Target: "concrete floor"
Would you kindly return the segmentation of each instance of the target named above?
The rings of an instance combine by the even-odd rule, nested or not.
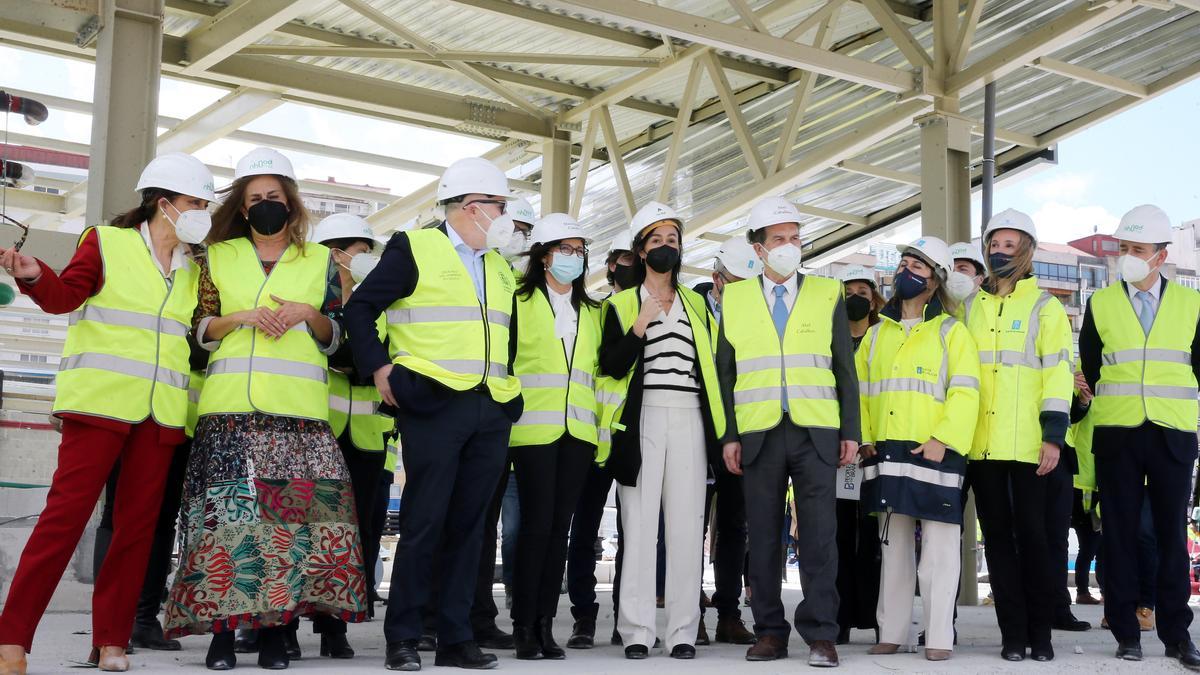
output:
[[[1140,664],[1118,661],[1113,656],[1115,645],[1109,633],[1096,628],[1086,633],[1055,633],[1056,660],[1050,664],[1003,662],[999,656],[999,638],[992,607],[960,608],[958,627],[961,642],[952,660],[938,665],[925,661],[919,652],[872,658],[865,653],[874,639],[870,631],[855,631],[850,645],[839,648],[844,673],[917,672],[1000,673],[1016,672],[1033,673],[1067,672],[1110,673],[1185,672],[1177,663],[1162,657],[1162,646],[1152,632],[1142,635],[1147,659]],[[806,671],[807,650],[793,634],[791,658],[782,662],[750,664],[744,660],[744,647],[717,645],[698,648],[697,660],[686,662],[671,660],[658,649],[645,661],[625,661],[621,648],[606,644],[588,651],[569,650],[566,661],[519,662],[509,654],[500,654],[499,670],[508,673],[562,674],[635,673],[752,673],[760,675]],[[71,673],[77,666],[73,661],[85,659],[89,648],[90,618],[86,613],[48,614],[41,624],[30,660],[30,674]],[[317,673],[383,672],[384,646],[381,617],[373,622],[350,627],[350,640],[359,655],[353,660],[339,661],[317,658],[319,641],[305,625],[300,632],[305,658],[292,662],[292,670]],[[185,638],[183,652],[139,652],[132,657],[133,671],[146,673],[205,672],[203,662],[208,642],[204,637]],[[556,627],[556,635],[563,643],[571,630],[570,612],[564,595]],[[602,607],[598,632],[606,637],[614,624],[610,604]],[[1101,615],[1100,607],[1075,607],[1076,615],[1098,626]],[[801,596],[798,584],[785,586],[785,601],[790,611]],[[253,655],[245,655],[238,670],[257,671]],[[1200,621],[1193,625],[1193,635],[1200,639]],[[424,669],[452,672],[433,668],[430,653]],[[497,586],[497,601],[502,606],[502,593]],[[607,599],[607,587],[602,587],[601,597]],[[710,613],[710,632],[716,618]],[[750,619],[748,607],[742,615]],[[660,630],[664,620],[660,609]]]

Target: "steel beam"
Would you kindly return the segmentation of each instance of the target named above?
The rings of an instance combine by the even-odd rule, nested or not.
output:
[[[551,6],[582,11],[602,19],[631,25],[639,29],[665,33],[673,37],[756,58],[807,70],[898,93],[913,90],[915,80],[911,73],[734,26],[703,17],[652,5],[636,0],[546,0]]]
[[[43,192],[38,192],[27,189],[3,188],[6,208],[25,212],[47,214],[61,214],[65,212],[65,198],[61,195],[55,195]],[[3,227],[8,227],[8,223],[3,223]],[[13,242],[5,242],[5,247]]]
[[[816,75],[810,71],[804,71],[796,85],[796,89],[773,157],[767,168],[769,175],[781,170],[785,167],[795,145],[795,141],[815,85]],[[836,23],[839,15],[840,0],[832,0],[824,7],[831,7],[830,11],[824,14],[812,44],[820,49],[828,49],[834,36],[833,27]],[[821,14],[822,10],[814,14]]]
[[[645,89],[673,72],[678,68],[711,51],[708,47],[701,45],[694,45],[674,55],[664,59],[657,68],[639,73],[622,80],[559,115],[559,123],[576,123],[588,118],[592,110],[605,106],[616,104]]]
[[[901,24],[895,13],[883,0],[861,0],[863,5],[877,22],[885,33],[914,68],[932,67],[933,61],[927,52],[912,35],[908,28]]]
[[[312,46],[308,45],[251,45],[240,50],[241,54],[254,55],[334,57],[407,60],[414,61],[439,61],[448,60],[479,63],[507,63],[573,65],[589,66],[646,68],[658,66],[663,59],[649,57],[634,57],[557,53],[456,51],[446,50],[431,54],[419,49],[375,47]]]
[[[602,107],[597,112],[616,183],[618,187],[627,220],[631,220],[637,209],[631,185],[629,181],[620,147],[619,139],[614,128],[610,113],[607,107]]]
[[[595,143],[600,124],[598,109],[591,112],[585,132],[571,206],[570,214],[575,218],[579,217],[587,180],[590,174],[590,168],[593,158],[593,151],[595,147]]]
[[[1148,94],[1146,86],[1126,79],[1103,73],[1081,66],[1046,57],[1041,57],[1033,61],[1033,67],[1043,71],[1052,73],[1081,82],[1144,99]]]
[[[908,172],[894,170],[889,168],[852,160],[845,160],[838,163],[837,167],[845,171],[917,187],[921,186],[921,179],[920,175]]]
[[[318,5],[320,0],[244,0],[230,5],[186,35],[186,53],[187,65],[183,72],[190,75],[198,74],[224,59],[238,52],[241,48],[254,43],[277,28]]]
[[[664,164],[657,200],[664,203],[669,203],[670,190],[675,181],[675,172],[690,119],[703,68],[703,63],[694,60],[685,85],[683,96],[679,108],[679,115],[675,122],[675,128]]]
[[[231,132],[273,110],[283,102],[277,93],[253,89],[239,88],[223,97],[159,136],[157,154],[172,152],[193,153],[205,147],[214,141],[228,136]]]
[[[922,234],[940,237],[947,242],[970,240],[970,130],[974,124],[973,120],[945,113],[932,113],[919,119],[921,146],[921,200]]]
[[[746,123],[739,105],[734,99],[730,85],[725,73],[711,53],[706,53],[702,58],[712,83],[724,108],[732,129],[747,163],[756,179],[760,180],[766,176],[766,169],[752,135]]]
[[[782,36],[787,40],[795,40],[799,38],[809,31],[826,21],[846,0],[828,0],[823,6],[808,16]],[[813,44],[817,44],[814,40]]]
[[[566,213],[570,205],[570,169],[571,159],[569,134],[562,132],[561,137],[543,142],[542,147],[541,192],[541,214],[544,216],[550,213]]]
[[[983,8],[983,0],[968,0],[968,5],[958,32],[954,47],[950,55],[950,61],[946,72],[953,73],[958,71],[965,62],[966,57],[973,42],[974,37]]]

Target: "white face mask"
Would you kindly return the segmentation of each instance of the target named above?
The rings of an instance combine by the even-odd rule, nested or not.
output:
[[[957,302],[960,302],[970,296],[975,290],[974,278],[958,271],[951,271],[948,276],[946,282],[946,289],[951,298]]]
[[[173,221],[166,211],[162,209],[163,214],[176,230],[176,234],[180,241],[187,244],[201,244],[208,235],[212,226],[211,215],[207,210],[197,209],[180,212],[174,205],[167,201],[178,215]]]
[[[515,231],[512,237],[506,246],[497,251],[510,262],[514,262],[521,254],[525,253],[528,249],[529,234],[519,231]]]
[[[789,243],[775,247],[769,251],[765,263],[770,269],[780,276],[787,277],[795,273],[800,266],[802,257],[802,253],[799,247]]]
[[[352,257],[348,268],[355,283],[361,283],[379,263],[380,257],[374,254],[365,252],[356,254]]]
[[[489,219],[490,225],[486,230],[475,221],[476,226],[480,231],[485,233],[485,247],[500,251],[506,248],[513,238],[516,229],[511,215],[505,213],[493,219],[481,209],[480,213]]]
[[[1146,279],[1151,274],[1152,270],[1147,260],[1128,254],[1127,254],[1121,256],[1118,262],[1120,272],[1122,279],[1128,283],[1136,284]]]

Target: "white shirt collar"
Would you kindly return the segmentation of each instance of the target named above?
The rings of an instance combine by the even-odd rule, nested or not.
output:
[[[148,222],[143,222],[139,228],[139,230],[148,249],[155,266],[159,268],[164,277],[170,277],[175,271],[184,267],[187,263],[188,259],[189,249],[187,245],[181,242],[173,249],[171,259],[169,270],[163,270],[159,261],[156,255],[150,233]]]
[[[1147,292],[1150,293],[1151,297],[1157,302],[1160,298],[1163,285],[1162,280],[1161,272],[1155,274],[1155,282]],[[1140,290],[1133,284],[1126,282],[1127,291],[1130,298],[1132,299],[1136,298],[1137,294]]]
[[[471,254],[477,257],[481,257],[487,252],[487,248],[480,250],[475,250],[467,244],[448,221],[445,222],[447,235],[455,249],[465,254]]]
[[[764,274],[762,276],[764,294],[770,299],[774,299],[774,287],[781,286],[785,289],[784,294],[785,299],[795,294],[798,284],[798,273],[794,273],[781,284],[776,283]]]

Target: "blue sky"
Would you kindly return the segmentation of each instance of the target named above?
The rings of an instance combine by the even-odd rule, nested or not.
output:
[[[1016,208],[1030,213],[1038,224],[1042,240],[1062,243],[1089,234],[1097,226],[1101,232],[1112,232],[1123,212],[1141,203],[1157,203],[1177,223],[1200,218],[1200,83],[1199,79],[1081,133],[1060,144],[1060,165],[997,187],[995,209]],[[454,158],[477,155],[493,147],[494,143],[343,113],[286,103],[246,126],[248,130],[307,139],[315,142],[444,165]],[[93,68],[90,63],[0,47],[0,62],[6,65],[0,85],[83,100],[92,98]],[[301,178],[324,179],[332,176],[341,182],[367,184],[388,188],[398,196],[430,182],[431,177],[402,171],[288,152]],[[210,104],[224,94],[222,90],[164,78],[161,85],[160,110],[163,115],[184,118]],[[87,143],[90,132],[89,116],[55,111],[44,125],[31,129],[18,120],[10,121],[11,131]],[[207,162],[231,167],[251,146],[223,139],[196,153]],[[894,242],[915,239],[917,227],[911,224],[880,237]],[[979,212],[977,198],[972,210],[976,220]]]

